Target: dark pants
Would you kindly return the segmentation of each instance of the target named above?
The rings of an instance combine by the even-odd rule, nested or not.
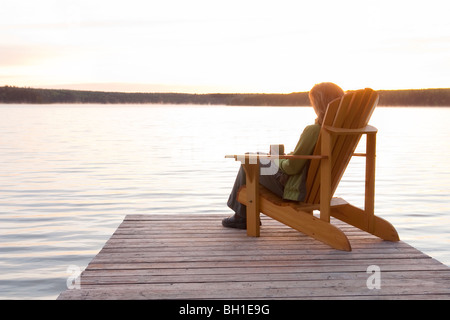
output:
[[[241,218],[246,219],[246,206],[242,204],[237,201],[237,195],[240,188],[246,184],[246,176],[245,171],[242,164],[238,173],[231,193],[228,200],[227,204],[235,213],[237,217]],[[259,180],[260,184],[282,198],[284,190],[284,187],[277,178],[278,172],[274,174],[261,174],[262,169],[260,171]],[[261,169],[265,166],[261,165]]]

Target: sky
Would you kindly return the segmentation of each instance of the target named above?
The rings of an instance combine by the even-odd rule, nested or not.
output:
[[[0,12],[0,86],[9,85],[24,87],[59,88],[112,91],[142,92],[239,93],[247,92],[264,93],[284,93],[308,91],[314,84],[325,81],[335,82],[345,90],[369,87],[375,89],[450,88],[450,25],[448,0],[353,0],[271,1],[229,0],[225,1],[207,0],[126,0],[2,0]]]

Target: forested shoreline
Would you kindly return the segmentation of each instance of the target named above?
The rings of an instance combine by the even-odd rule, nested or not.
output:
[[[57,103],[88,103],[111,104],[187,104],[253,106],[309,106],[308,92],[298,92],[286,94],[238,94],[228,93],[206,94],[171,93],[138,93],[116,92],[69,90],[63,89],[46,89],[3,86],[0,90],[0,103],[52,104]],[[379,90],[380,99],[379,106],[428,106],[433,107],[450,106],[450,88],[442,89],[422,89],[400,90]]]

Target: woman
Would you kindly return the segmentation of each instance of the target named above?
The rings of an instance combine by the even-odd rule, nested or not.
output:
[[[260,173],[260,184],[284,199],[299,201],[303,201],[306,196],[306,178],[309,165],[309,161],[305,159],[279,159],[276,164],[278,165],[278,171],[274,174],[262,174],[262,169]],[[331,101],[344,95],[344,91],[334,83],[325,82],[316,85],[309,91],[309,98],[312,105],[317,116],[315,123],[306,127],[301,135],[292,155],[312,155],[317,141],[324,116],[328,105]],[[224,227],[246,229],[246,206],[237,201],[237,195],[240,188],[246,184],[246,178],[243,166],[241,166],[227,204],[235,213],[233,216],[223,219],[222,223]]]

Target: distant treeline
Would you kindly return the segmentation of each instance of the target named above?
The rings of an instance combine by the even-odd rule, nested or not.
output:
[[[9,86],[0,87],[0,103],[17,103],[40,104],[63,103],[89,103],[112,104],[194,104],[228,105],[247,106],[309,106],[308,92],[302,92],[283,94],[198,94],[176,93],[136,93],[114,92],[49,89],[25,88]],[[450,106],[450,88],[442,89],[400,90],[382,90],[378,91],[380,95],[379,105],[386,106]]]

